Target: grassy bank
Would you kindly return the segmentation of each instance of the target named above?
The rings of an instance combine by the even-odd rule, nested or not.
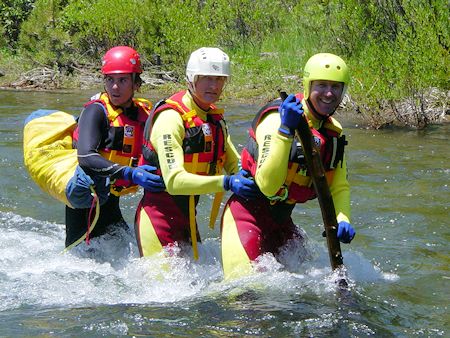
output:
[[[388,127],[395,125],[421,129],[431,124],[447,122],[450,104],[450,92],[441,89],[433,88],[422,94],[421,100],[416,100],[412,97],[391,101],[387,104],[378,106],[375,110],[365,104],[365,99],[361,102],[354,98],[351,85],[348,95],[341,106],[340,112],[346,114],[348,119],[358,121],[359,125],[376,129]],[[69,74],[53,69],[36,65],[28,60],[18,56],[7,56],[0,59],[0,88],[23,90],[61,90],[65,91],[102,88],[102,78],[99,73],[99,69],[94,68],[78,69]],[[255,69],[244,67],[234,60],[233,65],[233,75],[224,92],[223,97],[224,101],[261,105],[274,98],[280,88],[289,92],[302,91],[301,76],[296,73],[278,73],[276,69],[269,72],[262,72],[260,68]],[[185,83],[182,77],[174,77],[171,72],[163,71],[150,66],[148,70],[144,70],[143,77],[146,82],[142,88],[142,94],[158,93],[157,97],[164,97],[174,92],[185,88]],[[268,57],[262,54],[262,58]],[[426,123],[420,122],[426,119]]]

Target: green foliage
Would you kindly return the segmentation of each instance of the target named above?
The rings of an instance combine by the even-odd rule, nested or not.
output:
[[[446,0],[327,0],[318,1],[296,0],[36,0],[0,0],[0,16],[2,20],[0,46],[10,46],[35,62],[65,70],[84,63],[99,65],[99,59],[106,50],[115,45],[130,45],[142,54],[145,68],[154,65],[175,73],[180,80],[184,77],[184,67],[190,52],[202,46],[215,46],[223,48],[231,57],[233,77],[227,91],[233,91],[243,97],[256,96],[271,99],[280,88],[290,91],[301,91],[302,67],[310,56],[318,52],[332,52],[340,55],[347,61],[352,73],[352,82],[349,92],[358,109],[368,116],[379,116],[380,112],[398,102],[410,97],[420,107],[424,92],[433,87],[449,90],[449,45],[450,37],[448,21],[449,5]]]
[[[7,45],[8,43],[6,37],[6,35],[4,27],[0,26],[0,49],[4,49]]]
[[[33,8],[34,0],[0,0],[0,20],[1,24],[0,31],[3,42],[0,41],[0,45],[7,45],[12,48],[15,47],[20,31],[20,27],[23,21],[27,19],[29,14]]]
[[[143,24],[141,33],[139,37],[140,45],[147,55],[151,55],[155,62],[175,69],[181,78],[186,60],[192,51],[203,46],[219,46],[228,52],[238,50],[249,45],[259,46],[265,37],[279,26],[280,17],[277,7],[281,5],[281,1],[271,0],[262,0],[258,1],[248,0],[189,0],[159,1],[147,0],[144,7],[149,11],[148,15],[143,16]]]
[[[353,74],[353,83],[350,92],[361,108],[365,108],[367,115],[378,116],[396,101],[418,97],[416,103],[419,109],[423,104],[423,93],[431,87],[449,88],[448,84],[449,56],[448,42],[449,34],[447,22],[448,4],[443,0],[431,0],[426,2],[419,0],[343,0],[330,3],[324,16],[333,16],[334,20],[327,26],[338,48],[337,52],[347,59]]]
[[[95,1],[85,0],[70,1],[64,9],[59,26],[63,30],[71,35],[71,40],[77,53],[94,61],[97,63],[103,53],[108,49],[116,45],[128,45],[134,47],[138,47],[137,36],[141,29],[141,18],[146,12],[142,7],[142,1],[136,0],[129,1],[115,0],[99,0]]]
[[[19,37],[19,46],[23,54],[39,64],[54,67],[63,68],[77,57],[72,54],[71,42],[69,34],[58,27],[59,20],[61,9],[64,5],[64,2],[59,0],[37,0],[34,8],[27,21],[23,23]]]
[[[214,28],[208,26],[208,20],[199,1],[195,0],[188,0],[158,1],[146,0],[143,7],[148,9],[148,15],[143,16],[143,21],[142,30],[139,36],[140,45],[145,53],[150,56],[155,64],[170,68],[175,71],[181,77],[188,55],[193,50],[203,45],[216,45]]]
[[[258,1],[244,0],[223,0],[221,1],[205,1],[203,9],[210,19],[209,25],[216,28],[217,34],[216,39],[216,43],[228,49],[232,49],[246,45],[259,46],[263,39],[271,33],[277,30],[280,26],[281,20],[280,9],[283,10],[282,1],[272,0],[262,0]]]
[[[448,39],[448,29],[442,26],[446,19],[444,14],[446,6],[444,0],[430,1],[426,4],[420,0],[386,0],[382,1],[376,0],[367,1],[353,0],[340,1],[340,10],[335,11],[338,17],[334,25],[330,26],[341,52],[353,62],[357,63],[361,67],[356,67],[361,75],[357,80],[362,83],[376,81],[376,92],[382,93],[385,98],[392,99],[398,98],[407,94],[411,85],[418,89],[433,86],[443,86],[441,80],[446,78],[444,74],[448,69],[448,46],[443,46],[438,39],[441,35]]]

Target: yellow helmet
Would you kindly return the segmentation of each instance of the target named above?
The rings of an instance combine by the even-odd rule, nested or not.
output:
[[[326,80],[340,82],[344,82],[344,87],[341,98],[342,99],[346,92],[350,79],[349,69],[343,59],[336,55],[329,53],[320,53],[312,56],[305,65],[303,79],[304,95],[305,99],[309,99],[311,82],[315,80]]]

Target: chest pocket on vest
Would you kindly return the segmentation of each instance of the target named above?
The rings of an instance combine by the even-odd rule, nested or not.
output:
[[[300,168],[306,168],[306,162],[303,149],[300,141],[296,140],[295,139],[292,143],[289,157],[290,157],[289,161],[294,163],[298,163]]]
[[[193,127],[186,130],[185,137],[183,141],[183,146],[185,153],[189,154],[198,153],[210,153],[213,149],[213,137],[211,128],[208,123],[205,123],[200,126]]]

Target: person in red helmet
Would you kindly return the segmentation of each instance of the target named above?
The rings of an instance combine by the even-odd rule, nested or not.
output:
[[[66,248],[72,247],[87,239],[115,231],[118,227],[129,229],[123,218],[119,205],[119,196],[137,191],[138,185],[153,192],[158,192],[166,189],[160,176],[152,173],[156,168],[148,165],[137,166],[141,153],[144,125],[152,106],[147,99],[134,98],[134,94],[140,87],[142,83],[140,75],[142,71],[140,56],[133,48],[126,46],[116,46],[107,51],[103,57],[101,71],[104,76],[104,91],[92,97],[81,112],[76,130],[73,135],[73,145],[76,149],[79,163],[69,188],[72,205],[83,206],[72,208],[66,206],[65,218],[66,224]],[[89,205],[90,194],[85,191],[93,182],[101,204],[99,214],[96,218]]]

